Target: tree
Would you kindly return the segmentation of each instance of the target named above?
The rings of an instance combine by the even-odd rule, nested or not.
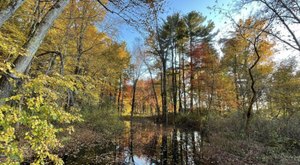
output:
[[[194,84],[192,83],[194,80],[193,66],[194,60],[191,54],[191,53],[197,44],[205,40],[209,40],[211,36],[210,33],[213,29],[215,25],[211,22],[209,22],[206,26],[202,24],[205,22],[206,18],[201,15],[200,13],[193,11],[185,15],[184,19],[186,26],[186,33],[189,39],[189,43],[190,63],[190,110],[193,111],[194,101]]]
[[[206,42],[205,42],[200,45],[196,46],[191,55],[194,60],[194,70],[195,78],[193,82],[195,88],[198,98],[196,102],[198,105],[197,112],[199,113],[201,106],[201,102],[205,103],[203,109],[206,109],[207,114],[211,109],[215,96],[216,91],[217,77],[219,65],[219,60],[217,56],[216,50],[214,50],[213,46]]]
[[[57,1],[28,1],[16,12],[19,18],[13,17],[0,29],[0,46],[1,96],[2,102],[0,110],[0,147],[2,159],[8,164],[18,164],[24,160],[24,153],[30,153],[36,158],[34,163],[40,164],[50,161],[57,164],[62,164],[62,160],[52,152],[60,146],[60,138],[56,135],[63,131],[73,132],[72,123],[82,121],[79,110],[89,109],[88,113],[101,109],[104,101],[109,100],[109,104],[104,109],[112,109],[116,101],[116,94],[118,90],[120,76],[129,65],[129,54],[124,43],[118,43],[96,28],[95,24],[101,22],[106,12],[96,1],[77,1],[59,0]],[[76,94],[76,100],[70,96],[70,92]],[[32,17],[27,15],[22,13],[31,13]],[[70,107],[71,99],[74,103]],[[140,6],[136,4],[130,6]]]
[[[156,119],[157,123],[160,119],[160,107],[158,99],[158,97],[155,86],[155,82],[150,66],[148,62],[146,61],[148,61],[147,57],[144,57],[143,61],[146,66],[148,71],[150,75],[151,85],[153,93],[153,96],[155,100],[156,114],[157,118]]]
[[[245,89],[245,85],[242,84],[245,79],[246,81],[247,75],[246,68],[247,70],[248,49],[247,49],[249,46],[246,40],[242,39],[237,33],[236,36],[225,41],[223,50],[224,54],[224,56],[222,59],[222,63],[224,71],[227,72],[232,79],[234,83],[235,90],[236,102],[238,106],[238,109],[241,110],[245,109],[246,103],[245,104],[246,97],[246,93],[247,89]]]
[[[179,13],[175,13],[174,15],[167,17],[166,27],[167,29],[165,30],[169,31],[169,43],[171,51],[171,61],[172,79],[172,95],[173,105],[174,117],[176,116],[177,112],[177,90],[178,92],[177,85],[177,73],[174,73],[178,71],[174,69],[178,68],[176,66],[177,61],[176,59],[177,43],[176,38],[177,40],[177,33],[178,31],[177,26],[178,28],[182,20],[181,19]]]
[[[297,62],[295,58],[290,58],[283,61],[281,61],[278,67],[275,72],[274,72],[270,81],[271,85],[270,90],[270,92],[268,93],[270,101],[269,102],[270,106],[270,110],[272,110],[275,117],[279,117],[281,116],[287,119],[291,117],[293,114],[299,110],[299,102],[298,104],[299,96],[299,74],[295,72],[297,66]]]
[[[273,44],[268,41],[268,34],[260,29],[265,29],[269,26],[265,21],[259,20],[254,20],[250,18],[244,21],[240,20],[238,24],[236,24],[237,27],[233,38],[229,39],[225,44],[224,52],[226,53],[223,58],[223,62],[227,61],[228,71],[231,75],[235,84],[236,97],[238,105],[245,113],[246,122],[245,127],[246,133],[249,133],[249,124],[252,117],[253,106],[263,94],[264,83],[263,81],[272,71],[273,62],[268,59],[274,54],[272,50]]]
[[[296,31],[295,27],[300,23],[300,19],[299,14],[300,8],[299,1],[295,0],[296,1],[278,0],[245,0],[238,3],[242,6],[249,4],[257,3],[258,5],[263,6],[257,11],[256,15],[261,19],[267,21],[269,25],[268,28],[262,29],[261,30],[273,37],[277,40],[298,51],[300,51],[300,45]]]
[[[166,21],[162,26],[162,32],[161,37],[163,38],[163,42],[166,48],[166,53],[171,55],[168,55],[172,58],[168,60],[170,64],[171,76],[171,82],[170,97],[172,101],[174,116],[175,117],[177,113],[177,106],[178,94],[177,75],[178,75],[177,58],[178,56],[177,51],[178,41],[177,43],[179,28],[181,28],[183,24],[183,21],[179,14],[180,13],[175,13],[174,15],[168,16]]]
[[[8,5],[6,8],[2,9],[0,9],[0,29],[2,26],[5,22],[6,21],[10,18],[25,1],[26,0],[12,0]]]
[[[132,93],[131,110],[131,122],[132,122],[136,104],[135,105],[136,97],[136,92],[139,79],[143,72],[143,59],[142,59],[144,55],[143,56],[144,52],[142,51],[141,44],[140,46],[138,42],[133,53],[133,57],[132,59],[133,63],[130,69],[130,71],[132,79]]]
[[[159,25],[158,20],[158,12],[160,12],[160,6],[158,5],[153,5],[151,12],[151,13],[154,18],[154,23],[153,25],[149,25],[148,29],[150,34],[149,33],[149,37],[147,41],[151,49],[151,53],[158,57],[160,63],[161,69],[161,92],[162,112],[162,122],[166,125],[168,121],[167,120],[168,109],[167,108],[167,78],[166,74],[167,70],[167,58],[168,60],[167,46],[165,42],[167,35]]]
[[[13,88],[9,81],[10,77],[11,78],[17,79],[19,77],[15,74],[21,74],[25,73],[26,69],[29,67],[34,56],[39,47],[47,33],[57,17],[59,16],[67,5],[69,1],[67,0],[58,0],[52,7],[45,16],[32,34],[33,34],[27,41],[23,47],[24,51],[25,51],[25,55],[19,55],[15,61],[13,62],[14,66],[14,69],[13,67],[15,73],[11,73],[6,75],[2,75],[1,79],[0,80],[0,88],[1,92],[0,94],[0,98],[6,98],[10,95]]]

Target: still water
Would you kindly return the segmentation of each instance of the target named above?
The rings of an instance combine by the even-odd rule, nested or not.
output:
[[[155,124],[149,121],[133,122],[131,125],[129,121],[125,121],[126,128],[123,134],[115,139],[113,143],[104,149],[100,149],[96,143],[94,147],[82,149],[76,157],[68,158],[65,162],[65,164],[105,164],[128,165],[146,165],[171,164],[194,165],[200,164],[202,140],[199,132],[183,130],[172,127],[164,127],[161,125]]]

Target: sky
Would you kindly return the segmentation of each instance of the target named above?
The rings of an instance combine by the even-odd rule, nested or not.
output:
[[[228,9],[227,3],[228,5],[233,0],[167,0],[166,3],[165,13],[162,15],[162,19],[166,18],[167,16],[172,14],[176,12],[178,12],[182,14],[185,14],[191,11],[197,11],[201,13],[202,13],[202,15],[207,17],[207,20],[211,20],[215,22],[216,28],[214,29],[221,29],[224,24],[224,18],[222,22],[222,16],[213,12],[212,10],[208,9],[208,7],[213,7],[215,4],[216,6]],[[120,41],[125,41],[130,52],[131,50],[132,52],[136,38],[142,38],[142,36],[132,27],[125,25],[121,26],[120,25],[118,39]]]
[[[165,13],[160,17],[163,19],[172,14],[178,12],[183,15],[191,11],[197,11],[203,14],[202,15],[207,17],[207,20],[212,20],[215,24],[215,31],[219,31],[218,35],[215,38],[216,41],[229,35],[229,31],[232,29],[232,25],[227,17],[223,15],[208,8],[213,7],[221,8],[228,11],[232,11],[233,5],[234,0],[166,0]],[[141,34],[138,33],[136,29],[130,26],[124,24],[120,26],[117,22],[114,27],[118,34],[116,39],[120,42],[125,41],[127,44],[127,49],[131,52],[133,51],[135,43],[137,38],[142,38]],[[245,19],[258,8],[254,4],[253,6],[249,6],[245,9],[244,9],[239,12],[232,12],[230,13],[236,21],[239,19]],[[286,58],[288,54],[296,54],[293,52],[288,52],[282,48],[278,47],[283,53],[278,52],[275,56],[275,61],[280,61]],[[222,53],[220,49],[221,45],[215,42],[215,47],[222,57]],[[300,34],[300,26],[298,31]]]

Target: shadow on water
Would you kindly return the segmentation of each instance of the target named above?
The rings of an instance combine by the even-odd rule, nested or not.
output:
[[[165,127],[148,121],[142,122],[133,122],[131,125],[129,121],[125,121],[126,128],[122,136],[117,139],[115,144],[105,150],[98,150],[96,144],[94,148],[82,149],[76,157],[67,159],[66,164],[107,164],[130,165],[168,165],[166,164],[196,165],[201,164],[201,146],[203,141],[199,132],[195,131],[188,131],[179,129],[172,127]],[[89,157],[97,157],[97,155],[104,155],[106,154],[112,156],[110,162],[95,162],[95,159],[88,160]]]

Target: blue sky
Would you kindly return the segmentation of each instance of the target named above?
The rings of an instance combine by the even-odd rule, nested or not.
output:
[[[228,4],[233,1],[231,0],[167,0],[166,5],[166,11],[162,17],[166,17],[171,14],[177,12],[182,13],[180,14],[185,14],[191,11],[197,11],[203,14],[203,16],[207,16],[207,20],[212,20],[216,25],[216,29],[221,28],[224,23],[222,16],[216,13],[209,9],[207,8],[216,5],[223,8],[228,8],[227,4]],[[120,26],[119,31],[118,40],[121,41],[125,41],[127,44],[129,50],[131,51],[135,42],[136,37],[137,38],[141,38],[141,35],[133,28],[129,26],[123,25],[124,26]]]

